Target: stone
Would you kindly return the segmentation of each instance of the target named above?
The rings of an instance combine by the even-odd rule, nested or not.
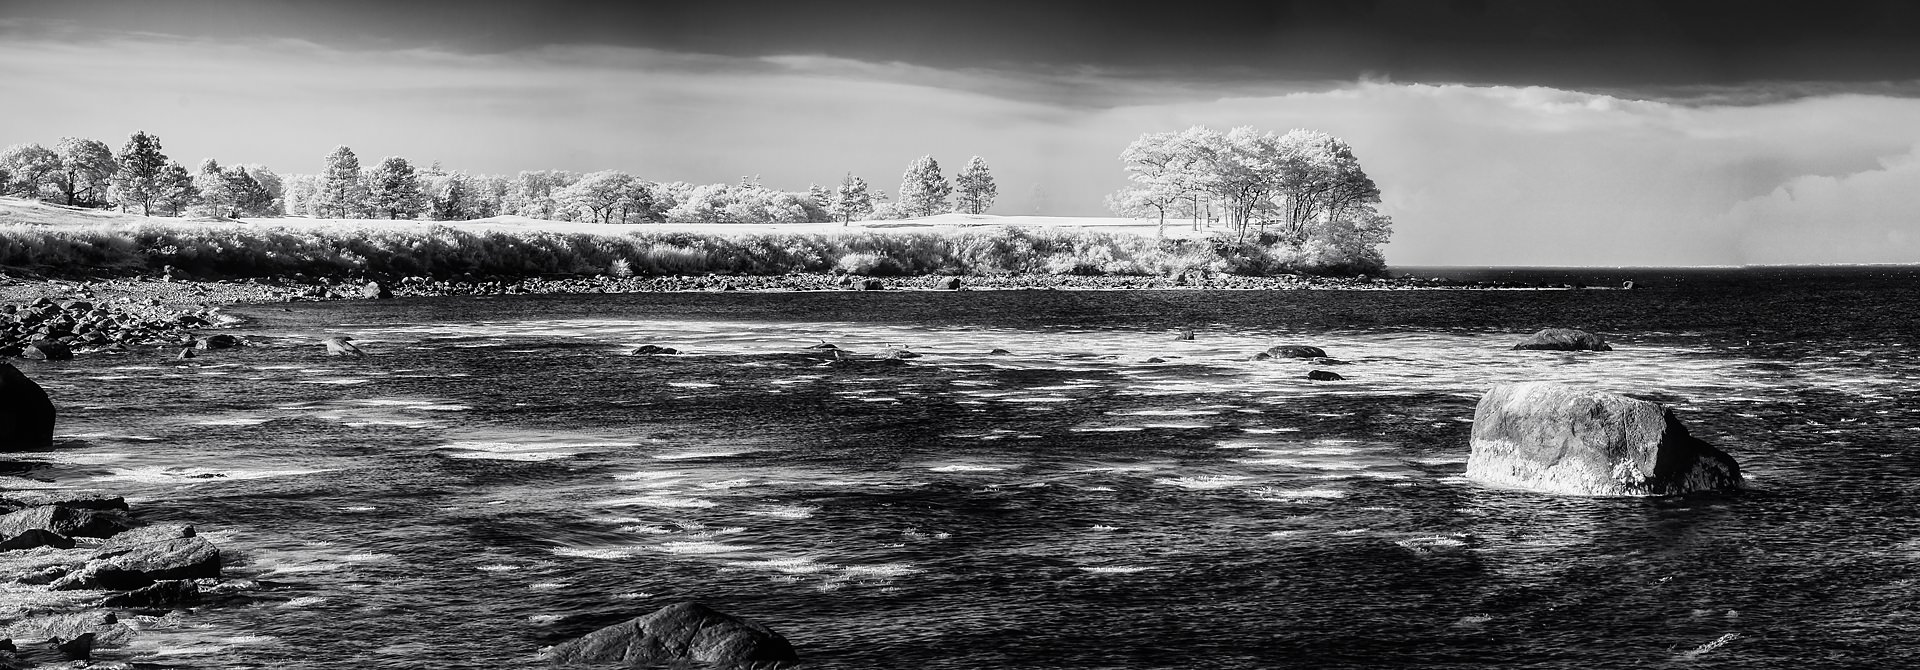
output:
[[[124,512],[70,507],[59,505],[41,505],[0,516],[0,536],[11,537],[33,529],[42,529],[70,537],[86,537],[105,538],[127,530],[130,526]]]
[[[599,629],[584,636],[549,648],[542,655],[557,665],[620,664],[630,666],[652,666],[686,664],[702,664],[718,667],[773,667],[798,662],[798,655],[784,637],[760,624],[720,612],[698,603],[686,602],[664,607],[650,614]]]
[[[1254,356],[1254,360],[1268,360],[1276,358],[1323,358],[1327,356],[1326,352],[1318,347],[1299,345],[1278,345]]]
[[[1189,328],[1180,329],[1176,338],[1177,341],[1191,341],[1195,339],[1195,334],[1193,330]]]
[[[1497,385],[1481,398],[1476,410],[1466,474],[1469,479],[1486,484],[1551,493],[1594,496],[1650,496],[1736,490],[1744,483],[1734,458],[1693,437],[1666,406],[1621,395],[1548,382]]]
[[[71,360],[73,356],[72,351],[66,344],[53,339],[42,339],[29,344],[23,349],[21,357],[32,360],[59,361]]]
[[[393,299],[394,295],[390,288],[377,281],[368,281],[361,289],[361,297],[364,299],[377,299],[382,300]]]
[[[131,549],[138,545],[193,537],[197,535],[193,526],[185,524],[161,524],[130,529],[117,534],[95,548],[94,556],[101,556],[120,552]]]
[[[1599,336],[1575,329],[1557,328],[1548,328],[1537,332],[1512,348],[1516,350],[1590,351],[1612,351],[1611,347]]]
[[[340,356],[361,357],[365,356],[364,352],[351,343],[352,337],[340,336],[328,338],[322,341],[329,356]]]
[[[21,508],[45,505],[58,505],[72,508],[102,510],[128,510],[129,508],[123,497],[109,492],[94,490],[29,490],[6,492],[0,501]]]
[[[1012,352],[1005,349],[1000,348],[996,348],[988,352],[988,355],[1002,356],[1007,355],[1011,355]]]
[[[31,528],[7,537],[0,541],[0,551],[6,551],[30,549],[42,547],[52,547],[58,549],[69,549],[75,546],[74,541],[66,536],[40,528]]]
[[[195,358],[197,356],[193,348],[189,347],[185,347],[180,350],[176,356],[176,360],[187,360]]]
[[[963,284],[958,277],[948,277],[940,280],[936,284],[937,288],[945,290],[959,290]]]
[[[677,354],[680,352],[673,348],[647,344],[637,348],[630,354],[636,356],[667,355]]]
[[[1346,378],[1334,372],[1322,370],[1313,370],[1308,373],[1308,379],[1316,381],[1340,381]]]
[[[858,281],[855,285],[856,289],[862,291],[876,291],[886,289],[885,284],[880,280],[876,278],[867,278]]]
[[[241,346],[242,342],[233,335],[221,333],[201,338],[194,344],[198,349],[211,350],[227,349]]]
[[[898,349],[889,349],[883,358],[891,359],[913,359],[921,357],[921,355],[904,348]]]
[[[117,551],[97,553],[95,558],[79,569],[51,584],[54,590],[97,589],[129,590],[145,587],[157,581],[208,578],[218,578],[222,567],[220,552],[213,544],[198,536],[138,544]]]
[[[200,589],[195,582],[188,580],[168,580],[156,582],[145,587],[108,597],[100,603],[100,607],[127,608],[172,608],[198,602],[201,596]]]
[[[51,446],[56,414],[54,407],[44,390],[10,363],[0,362],[0,452],[47,448]]]
[[[79,661],[90,661],[96,635],[90,632],[81,634],[72,638],[51,638],[48,643],[68,660]]]

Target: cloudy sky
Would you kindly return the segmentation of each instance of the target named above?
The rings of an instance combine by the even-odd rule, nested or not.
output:
[[[1395,265],[1685,265],[1920,261],[1920,11],[1903,2],[1421,0],[1229,2],[651,2],[389,2],[0,0],[0,145],[93,136],[117,146],[136,128],[156,133],[176,160],[263,163],[282,173],[317,171],[330,148],[345,143],[367,160],[392,154],[474,172],[623,169],[657,181],[730,182],[748,174],[793,191],[852,172],[891,190],[909,160],[930,153],[950,171],[975,154],[986,158],[1001,184],[996,214],[1104,215],[1102,197],[1124,183],[1118,152],[1138,134],[1200,126],[1318,129],[1346,138],[1380,186],[1397,231],[1387,257]]]

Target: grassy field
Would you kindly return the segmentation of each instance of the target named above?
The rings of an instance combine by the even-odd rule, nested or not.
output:
[[[1019,217],[949,214],[919,219],[832,224],[660,224],[614,225],[545,221],[512,216],[460,222],[307,219],[298,217],[237,220],[153,217],[63,207],[14,198],[0,198],[0,267],[55,276],[156,272],[169,265],[195,277],[342,276],[522,276],[559,274],[660,275],[721,273],[769,275],[796,272],[845,272],[870,275],[1116,274],[1121,275],[1172,275],[1200,269],[1256,275],[1290,268],[1290,262],[1257,245],[1227,245],[1171,221],[1164,239],[1156,237],[1157,223],[1115,218]]]

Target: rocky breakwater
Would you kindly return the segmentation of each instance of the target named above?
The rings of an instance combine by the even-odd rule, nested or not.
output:
[[[76,352],[124,350],[132,346],[180,343],[191,339],[193,329],[214,325],[219,318],[217,308],[182,308],[163,306],[159,300],[136,301],[129,298],[99,303],[83,300],[58,301],[41,296],[23,305],[0,305],[0,356],[17,356],[45,360],[66,360]]]
[[[1647,496],[1735,490],[1743,486],[1739,467],[1731,456],[1691,436],[1669,408],[1653,402],[1561,384],[1534,382],[1496,385],[1482,397],[1476,410],[1466,475],[1471,480],[1485,484],[1551,493],[1593,496]]]

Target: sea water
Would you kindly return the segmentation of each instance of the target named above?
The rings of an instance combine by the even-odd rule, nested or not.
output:
[[[198,668],[537,668],[539,648],[687,599],[764,623],[788,637],[813,668],[1710,667],[1889,667],[1920,656],[1913,604],[1920,559],[1920,407],[1914,389],[1918,279],[1903,269],[1562,273],[1598,285],[1636,277],[1635,290],[727,293],[424,299],[237,308],[253,346],[178,361],[162,350],[23,365],[61,408],[56,449],[15,457],[8,488],[104,488],[123,493],[143,521],[191,523],[223,549],[229,578],[259,581],[247,598],[165,616],[130,618],[140,636],[103,658]],[[1739,459],[1752,489],[1739,495],[1657,499],[1572,498],[1484,488],[1462,478],[1475,400],[1491,384],[1532,379],[1580,384],[1669,403],[1694,433]],[[1512,352],[1525,333],[1561,325],[1603,333],[1615,352]],[[921,355],[900,367],[795,356],[823,340],[863,358],[903,349]],[[1279,343],[1320,346],[1341,364],[1248,358]],[[319,337],[350,334],[367,358],[328,358]],[[641,343],[675,347],[679,356],[627,356]],[[1334,370],[1347,381],[1309,382],[1310,369]]]

